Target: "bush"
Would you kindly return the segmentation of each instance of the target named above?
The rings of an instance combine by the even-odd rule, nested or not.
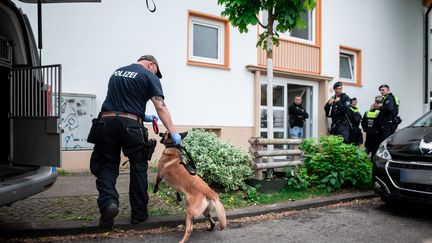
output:
[[[337,190],[348,187],[363,188],[369,186],[371,179],[371,170],[372,166],[365,152],[352,145],[343,143],[343,138],[339,136],[321,136],[317,142],[315,139],[305,139],[300,147],[304,150],[305,162],[304,166],[300,168],[296,178],[291,177],[288,184],[292,187],[300,188],[313,186],[316,187],[325,187],[329,191]]]
[[[250,177],[253,172],[250,166],[250,162],[251,158],[249,154],[221,140],[213,133],[202,130],[194,130],[188,133],[187,137],[183,140],[183,144],[190,153],[196,164],[198,175],[202,177],[210,186],[223,188],[227,191],[232,191],[246,188],[244,180]]]

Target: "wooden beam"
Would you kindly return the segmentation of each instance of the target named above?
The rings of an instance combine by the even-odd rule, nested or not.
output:
[[[296,161],[283,161],[279,162],[263,163],[255,164],[253,168],[261,170],[264,169],[278,168],[285,167],[298,165],[302,165],[302,161],[298,160],[294,160]]]
[[[253,154],[254,157],[261,157],[278,156],[295,155],[302,155],[302,151],[298,149],[295,149],[291,150],[282,150],[264,151],[255,151]]]
[[[271,144],[278,145],[290,145],[288,144],[295,145],[299,145],[303,142],[302,141],[301,139],[268,139],[256,137],[252,138],[251,138],[248,140],[251,145],[267,145]]]

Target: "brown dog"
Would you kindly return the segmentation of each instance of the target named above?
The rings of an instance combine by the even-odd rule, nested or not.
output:
[[[215,208],[221,231],[226,227],[226,217],[224,208],[219,199],[218,194],[211,189],[198,175],[190,175],[183,165],[180,163],[181,159],[181,150],[173,145],[168,132],[160,135],[164,137],[159,141],[166,146],[158,163],[158,172],[154,192],[157,192],[159,183],[163,179],[178,192],[185,194],[186,198],[186,227],[184,236],[180,242],[186,242],[189,238],[193,228],[193,219],[203,214],[210,222],[210,230],[214,230],[215,223],[210,214],[210,209]],[[183,139],[188,133],[187,132],[180,134]]]

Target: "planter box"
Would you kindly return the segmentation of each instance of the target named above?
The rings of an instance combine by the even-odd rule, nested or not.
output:
[[[247,184],[254,187],[258,187],[258,192],[263,193],[272,193],[280,191],[280,190],[286,186],[287,186],[288,180],[285,175],[285,172],[274,172],[274,178],[261,180],[255,179],[249,179],[245,181],[246,183]],[[263,177],[265,178],[265,174]]]

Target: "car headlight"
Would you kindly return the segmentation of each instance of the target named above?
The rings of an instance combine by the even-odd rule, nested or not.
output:
[[[377,156],[382,159],[387,160],[391,160],[392,158],[390,154],[387,149],[387,139],[380,144],[380,145],[376,153],[376,157]]]

